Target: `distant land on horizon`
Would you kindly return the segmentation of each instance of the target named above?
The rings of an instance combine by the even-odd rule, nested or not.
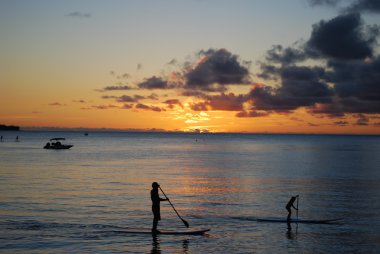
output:
[[[2,125],[1,123],[0,128],[0,130],[5,131],[16,131],[20,130],[20,127],[19,126],[9,125]]]
[[[158,129],[154,128],[150,129],[132,129],[128,128],[124,129],[118,128],[96,128],[76,127],[34,127],[26,126],[21,128],[23,129],[21,130],[28,131],[73,131],[94,132],[181,132],[179,131],[167,131],[163,129]]]
[[[277,135],[342,135],[342,136],[346,135],[361,136],[361,135],[366,136],[379,136],[379,134],[367,134],[345,133],[307,133],[287,132],[281,133],[283,132],[209,132],[201,130],[195,130],[191,132],[179,130],[167,130],[155,128],[147,129],[134,129],[128,128],[124,129],[120,128],[96,128],[76,127],[70,128],[72,127],[37,127],[27,126],[23,127],[13,126],[19,128],[16,130],[27,131],[49,131],[54,132],[65,131],[82,132],[86,133],[91,132],[120,132],[143,133],[177,133],[200,134],[240,134]],[[0,127],[0,131],[2,130]],[[5,125],[0,125],[1,126]]]

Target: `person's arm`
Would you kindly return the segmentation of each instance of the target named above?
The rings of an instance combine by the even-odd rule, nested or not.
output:
[[[299,209],[294,206],[294,202],[293,203],[292,205],[294,209],[298,210]],[[296,201],[299,197],[299,195],[297,195],[295,200],[294,201]],[[297,202],[298,202],[298,201],[297,200]]]
[[[168,197],[167,199],[160,198],[160,201],[169,201]]]

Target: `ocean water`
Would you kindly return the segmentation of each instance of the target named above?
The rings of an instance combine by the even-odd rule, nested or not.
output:
[[[0,252],[5,253],[380,253],[380,136],[289,135],[206,134],[145,133],[91,132],[86,137],[82,132],[0,132],[3,137],[0,147]],[[211,228],[210,232],[203,236],[169,235],[118,234],[113,231],[129,228],[151,229],[152,220],[150,193],[152,181],[158,181],[179,213],[190,225],[190,229]],[[292,195],[300,195],[298,217],[305,219],[341,219],[338,224],[291,224],[257,222],[257,218],[286,217],[285,205]],[[162,202],[159,229],[185,230],[184,225],[167,202]],[[50,138],[65,137],[67,142],[75,145],[71,149],[58,151],[41,149]]]

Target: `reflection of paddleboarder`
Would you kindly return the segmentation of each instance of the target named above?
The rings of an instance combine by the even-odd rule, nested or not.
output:
[[[294,203],[299,196],[299,195],[295,196],[292,196],[288,203],[287,202],[286,209],[288,212],[287,220],[290,220],[291,218],[291,209],[292,207],[297,210],[299,209],[295,207],[294,204]]]
[[[158,191],[159,185],[157,182],[153,182],[152,185],[151,195],[152,205],[152,211],[154,216],[153,221],[153,223],[152,232],[156,232],[156,233],[160,232],[157,230],[158,221],[161,220],[160,211],[160,201],[169,201],[169,199],[163,199],[159,197],[159,195]]]

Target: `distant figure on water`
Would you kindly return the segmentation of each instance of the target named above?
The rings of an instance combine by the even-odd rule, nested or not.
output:
[[[16,142],[20,141],[19,140],[19,136],[16,137]]]
[[[3,136],[1,136],[1,143],[3,140]]]
[[[169,199],[163,199],[159,197],[159,195],[158,190],[160,185],[156,182],[153,182],[152,185],[151,195],[152,205],[152,211],[154,216],[153,221],[152,233],[159,233],[159,231],[157,229],[158,221],[161,220],[160,211],[160,202],[163,201],[169,201]]]
[[[288,203],[287,202],[286,209],[288,212],[287,220],[291,220],[291,210],[292,206],[295,210],[297,210],[299,209],[295,207],[294,204],[294,203],[299,196],[299,195],[295,196],[292,196]]]

